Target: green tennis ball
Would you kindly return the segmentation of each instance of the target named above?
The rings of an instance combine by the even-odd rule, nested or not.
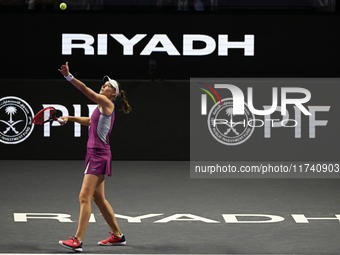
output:
[[[59,7],[60,7],[61,10],[65,10],[67,8],[67,4],[63,2],[64,3],[61,3]]]

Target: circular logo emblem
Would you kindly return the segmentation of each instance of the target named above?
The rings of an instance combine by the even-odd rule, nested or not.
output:
[[[208,118],[208,127],[210,132],[215,139],[219,142],[226,145],[238,145],[244,142],[249,139],[255,129],[254,125],[251,125],[253,120],[255,119],[254,114],[249,110],[248,105],[244,102],[244,115],[233,115],[233,98],[226,98],[222,100],[222,104],[217,104],[212,107],[209,113]]]
[[[17,144],[22,142],[29,137],[32,132],[34,128],[32,121],[34,114],[33,110],[27,102],[17,97],[12,96],[8,96],[0,99],[0,142],[7,144]]]

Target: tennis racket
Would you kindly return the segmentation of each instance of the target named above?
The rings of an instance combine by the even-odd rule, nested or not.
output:
[[[58,121],[62,126],[63,120],[61,119],[56,117],[56,109],[53,107],[46,107],[37,113],[34,117],[32,121],[35,124],[43,124],[47,122],[49,122]]]

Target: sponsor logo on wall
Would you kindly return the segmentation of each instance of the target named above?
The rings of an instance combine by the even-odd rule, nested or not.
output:
[[[20,98],[13,96],[9,96],[0,99],[0,142],[7,144],[17,144],[22,142],[28,138],[32,132],[34,128],[34,124],[32,122],[33,116],[34,118],[34,113],[31,107],[27,102]]]
[[[229,50],[236,49],[244,49],[244,56],[255,56],[255,38],[254,34],[244,35],[244,41],[231,41],[227,34],[219,34],[217,43],[213,37],[208,35],[198,34],[183,34],[182,36],[183,40],[181,45],[175,45],[167,34],[154,34],[150,40],[144,39],[149,36],[146,34],[135,34],[132,38],[128,38],[123,34],[97,34],[95,37],[89,34],[75,33],[64,33],[62,36],[62,55],[72,55],[74,49],[82,49],[84,55],[108,55],[108,49],[112,39],[117,42],[123,47],[122,55],[137,55],[146,56],[150,55],[154,52],[162,52],[166,53],[170,56],[203,56],[212,54],[216,49],[219,56],[228,56]],[[144,49],[140,52],[136,52],[133,47],[138,44],[144,44]],[[200,43],[206,45],[203,47],[197,48],[193,45]],[[182,52],[179,51],[180,48],[184,48]]]
[[[213,105],[209,111],[207,121],[209,130],[213,138],[217,141],[225,145],[239,145],[247,141],[252,135],[255,128],[264,128],[264,138],[271,138],[271,128],[295,128],[295,138],[301,138],[301,114],[309,117],[309,138],[316,138],[316,127],[327,126],[328,120],[316,120],[317,112],[328,112],[332,106],[327,105],[323,106],[314,106],[308,105],[311,98],[311,93],[307,88],[297,87],[289,87],[289,82],[284,83],[277,82],[277,85],[283,85],[280,90],[276,87],[267,87],[271,95],[270,101],[273,103],[270,105],[261,105],[262,109],[255,109],[254,103],[262,100],[263,90],[255,88],[261,83],[253,82],[255,87],[247,87],[247,102],[245,102],[245,96],[242,90],[237,85],[220,82],[211,86],[205,83],[197,82],[207,88],[197,87],[205,92],[201,96],[201,116],[207,116],[207,94],[212,99]],[[222,99],[217,91],[226,90],[231,93],[232,97]],[[272,114],[277,111],[281,118],[273,118]],[[294,111],[294,117],[289,113],[288,108]],[[216,96],[219,100],[214,100]],[[281,105],[278,104],[280,98]],[[253,95],[257,95],[257,98]]]
[[[26,101],[21,98],[14,96],[8,96],[0,99],[0,142],[6,144],[18,144],[23,142],[32,134],[35,125],[31,122],[35,114],[30,104]],[[54,107],[58,112],[58,116],[69,116],[69,110],[65,106],[58,104],[42,104],[41,109],[37,109],[36,112],[40,111],[43,108],[50,107]],[[51,127],[60,127],[59,123],[51,122],[53,123],[47,122],[43,124],[43,137],[51,137]],[[74,123],[74,137],[81,137],[81,125],[78,123]],[[73,104],[74,116],[81,116],[81,104]],[[87,104],[88,112],[88,116],[91,116],[96,106],[95,104]]]

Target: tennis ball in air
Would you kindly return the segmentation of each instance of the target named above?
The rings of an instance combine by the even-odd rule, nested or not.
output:
[[[61,10],[65,10],[67,8],[67,4],[63,2],[64,3],[61,3],[59,7],[60,7]]]

